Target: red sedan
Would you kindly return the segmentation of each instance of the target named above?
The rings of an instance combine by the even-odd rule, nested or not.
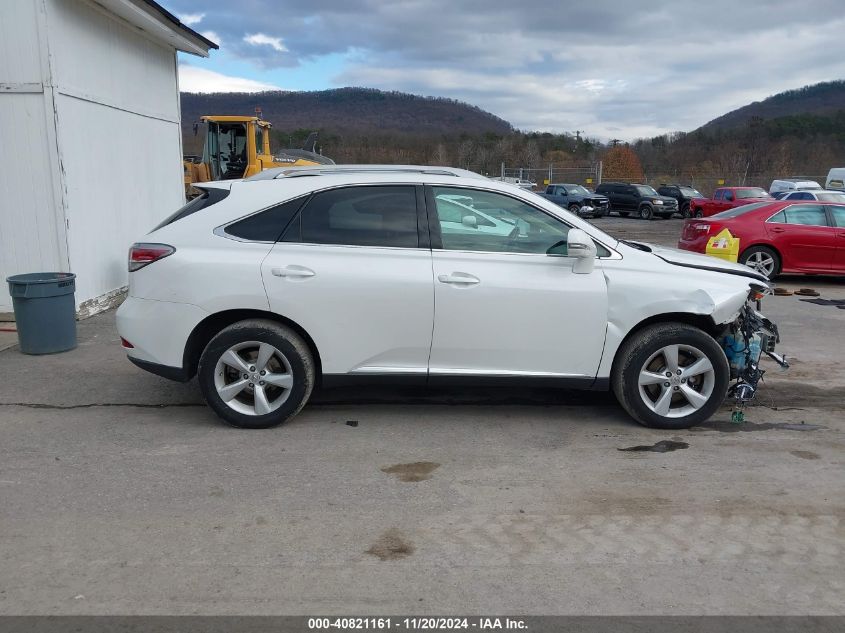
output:
[[[786,201],[754,203],[735,208],[704,219],[691,218],[685,221],[678,248],[705,253],[708,240],[725,228],[740,239],[740,261],[771,278],[782,273],[845,274],[845,204]]]

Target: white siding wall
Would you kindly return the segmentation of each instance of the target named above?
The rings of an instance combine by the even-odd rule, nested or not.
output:
[[[64,241],[63,214],[54,164],[56,155],[52,108],[47,106],[48,96],[42,91],[46,73],[46,51],[39,34],[39,23],[43,21],[42,4],[31,0],[3,0],[0,12],[0,312],[10,312],[12,308],[5,279],[8,275],[36,271],[68,270]]]
[[[21,272],[68,270],[77,273],[77,303],[89,312],[97,307],[92,301],[127,285],[126,259],[127,247],[183,203],[183,194],[176,57],[174,47],[155,40],[91,0],[0,0],[0,243],[0,313],[12,309],[4,277]]]
[[[181,166],[178,160],[180,153],[179,128],[177,124],[145,117],[60,94],[57,101],[60,122],[59,135],[66,175],[66,195],[69,225],[68,236],[72,271],[77,274],[77,302],[81,304],[127,284],[127,251],[132,242],[139,240],[162,219],[184,203]]]
[[[184,202],[181,160],[181,140],[175,50],[147,39],[142,33],[90,3],[78,0],[48,0],[48,33],[54,61],[58,139],[64,172],[70,267],[77,275],[77,303],[82,305],[127,284],[126,257],[128,247]]]

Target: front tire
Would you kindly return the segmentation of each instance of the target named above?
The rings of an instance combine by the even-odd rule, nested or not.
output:
[[[612,389],[618,401],[630,416],[645,426],[663,429],[682,429],[694,426],[710,418],[718,409],[724,400],[730,380],[730,369],[724,352],[717,342],[703,330],[681,323],[659,323],[644,328],[630,336],[617,353],[611,377]]]
[[[572,213],[576,215],[580,215],[580,211],[581,205],[580,205],[576,203],[573,203],[569,205],[568,210]]]
[[[642,220],[651,220],[654,215],[652,207],[649,205],[642,205],[639,209],[639,215]]]
[[[198,369],[198,378],[201,390],[208,405],[227,423],[238,428],[262,429],[279,425],[296,415],[308,401],[315,383],[315,364],[308,346],[300,336],[289,328],[273,321],[260,319],[251,319],[238,322],[223,329],[209,342],[201,356]]]

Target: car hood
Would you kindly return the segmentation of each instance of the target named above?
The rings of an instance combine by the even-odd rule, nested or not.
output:
[[[737,275],[747,277],[768,284],[768,279],[745,265],[728,261],[715,257],[658,245],[641,243],[648,247],[653,255],[672,265]]]

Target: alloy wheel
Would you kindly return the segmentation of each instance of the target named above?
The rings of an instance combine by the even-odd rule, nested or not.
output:
[[[684,417],[704,406],[712,398],[715,382],[715,370],[710,360],[701,350],[690,345],[675,344],[663,347],[650,356],[643,365],[638,376],[639,393],[644,404],[651,410],[660,416],[672,418]]]
[[[776,264],[773,256],[765,251],[757,251],[749,255],[745,262],[746,265],[763,274],[767,277],[771,277],[775,269]]]
[[[278,409],[289,398],[293,384],[293,375],[289,361],[279,349],[269,343],[256,341],[246,341],[232,346],[220,356],[215,367],[214,384],[218,395],[223,402],[233,410],[245,415],[259,416],[268,414]]]

